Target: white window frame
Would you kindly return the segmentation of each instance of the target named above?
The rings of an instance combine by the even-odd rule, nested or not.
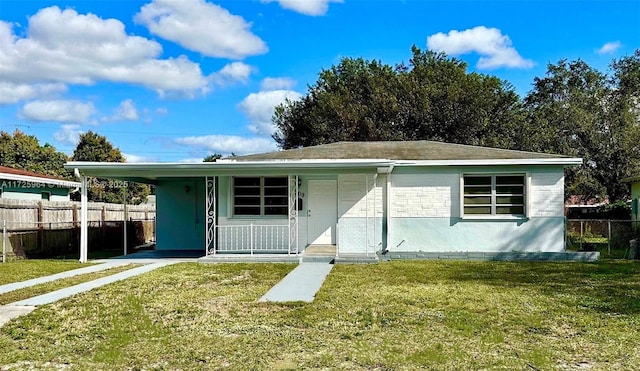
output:
[[[466,172],[459,175],[459,191],[460,197],[459,201],[460,205],[459,210],[459,214],[462,219],[478,220],[495,219],[509,219],[516,220],[529,219],[531,207],[531,177],[529,173],[523,172]],[[524,181],[523,188],[523,214],[497,214],[496,211],[497,204],[496,199],[496,178],[501,176],[522,176]],[[465,187],[465,177],[491,177],[491,214],[465,214]]]
[[[278,219],[287,218],[289,205],[288,206],[288,176],[231,176],[231,185],[230,189],[231,193],[231,215],[235,218],[242,218],[246,219],[257,218],[267,218]],[[261,213],[257,214],[236,214],[236,199],[235,190],[236,186],[235,183],[237,178],[256,178],[260,179],[260,183],[259,187],[260,191],[259,197],[260,201],[260,205],[255,205],[252,207],[259,207]],[[270,197],[265,195],[265,178],[280,178],[284,179],[286,185],[282,186],[277,186],[287,190],[286,194],[281,196],[287,200],[287,203],[283,205],[265,205],[265,197]],[[265,215],[265,208],[270,206],[283,207],[285,211],[285,214]]]

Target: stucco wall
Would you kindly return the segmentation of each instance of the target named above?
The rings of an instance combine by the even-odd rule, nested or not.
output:
[[[47,191],[50,195],[49,201],[70,201],[68,188],[56,187],[21,188],[3,187],[1,197],[8,199],[33,200],[43,200],[42,193]],[[2,186],[3,181],[0,180],[0,186]]]
[[[393,251],[472,251],[489,252],[512,251],[540,251],[551,252],[564,250],[563,183],[563,167],[504,167],[464,167],[396,167],[389,180],[391,185],[386,199],[387,176],[383,174],[322,174],[301,176],[302,183],[300,190],[304,195],[298,221],[298,249],[303,251],[307,243],[308,182],[312,179],[337,179],[338,195],[338,228],[337,241],[341,253],[374,252],[381,249],[386,236],[384,221],[387,217],[389,244],[387,248]],[[204,179],[178,179],[169,181],[161,181],[157,188],[158,249],[204,249],[204,204],[205,200]],[[530,177],[529,209],[528,217],[509,220],[492,219],[474,220],[460,218],[460,175],[474,172],[499,173],[527,173]],[[288,226],[288,218],[258,218],[232,217],[230,177],[218,177],[218,226],[275,225]],[[285,236],[258,233],[254,237],[257,246],[274,246],[261,241],[274,238],[284,240]],[[221,250],[232,249],[232,244],[219,245]],[[184,192],[187,185],[191,187],[191,192]]]
[[[157,200],[156,204],[157,226],[157,242],[156,249],[161,250],[204,250],[205,241],[204,237],[205,231],[204,207],[205,199],[205,184],[203,178],[185,178],[181,179],[162,180],[158,182],[156,189]],[[188,192],[185,187],[189,187]]]
[[[470,168],[442,168],[405,168],[392,175],[390,195],[389,226],[389,250],[398,251],[547,251],[564,251],[563,186],[563,167],[526,168],[518,167]],[[460,215],[460,174],[478,172],[492,173],[503,172],[528,173],[531,178],[529,217],[512,220],[491,219],[479,220],[462,219]]]

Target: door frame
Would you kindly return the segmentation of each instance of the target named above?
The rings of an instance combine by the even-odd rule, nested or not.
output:
[[[312,212],[314,211],[309,209],[312,204],[312,199],[318,196],[311,193],[311,183],[315,182],[320,183],[332,183],[332,187],[335,192],[335,200],[334,204],[335,216],[334,214],[332,225],[330,226],[331,230],[331,240],[330,244],[335,245],[337,244],[337,234],[338,212],[338,183],[336,179],[309,179],[307,186],[309,197],[307,204],[307,246],[314,245],[314,240],[311,240],[312,237],[310,232],[311,218],[309,214],[310,210]]]

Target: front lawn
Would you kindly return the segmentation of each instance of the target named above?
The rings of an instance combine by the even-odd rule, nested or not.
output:
[[[516,369],[520,370],[577,369],[636,369],[640,362],[640,264],[632,262],[564,263],[541,263],[412,261],[384,263],[376,265],[337,265],[333,270],[313,303],[272,304],[255,301],[295,266],[284,264],[229,264],[207,265],[187,263],[173,265],[46,306],[7,324],[0,331],[0,346],[4,368],[137,369],[287,369],[310,368],[352,369]]]
[[[54,274],[69,270],[80,268],[88,266],[86,263],[82,264],[75,260],[14,260],[3,263],[0,263],[0,285],[17,282]]]
[[[52,281],[8,292],[0,295],[0,305],[8,304],[25,299],[30,298],[71,286],[94,280],[128,270],[136,266],[132,264],[127,264],[129,265],[120,266],[92,273],[83,274]]]

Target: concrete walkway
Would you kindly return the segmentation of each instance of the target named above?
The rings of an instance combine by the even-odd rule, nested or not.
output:
[[[178,262],[176,261],[165,261],[148,264],[98,279],[58,290],[45,294],[5,305],[0,307],[0,327],[12,319],[28,313],[34,310],[37,306],[52,303],[56,301],[112,283],[157,269]]]
[[[105,262],[107,263],[93,265],[77,269],[66,271],[51,275],[32,279],[25,281],[6,284],[0,286],[0,295],[8,292],[33,286],[40,284],[84,274],[93,273],[129,264],[126,262],[119,261],[117,262]]]
[[[260,302],[291,302],[295,301],[312,302],[316,294],[333,267],[333,265],[326,262],[304,262],[300,264],[277,284],[258,300]]]

